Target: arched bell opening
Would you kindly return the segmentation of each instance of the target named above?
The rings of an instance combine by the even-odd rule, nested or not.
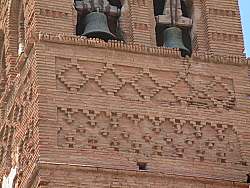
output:
[[[193,4],[191,0],[182,0],[180,1],[181,3],[181,8],[183,16],[188,18],[192,18],[193,10]]]
[[[155,28],[156,38],[156,42],[157,46],[163,46],[163,37],[164,39],[163,35],[163,31],[167,28],[167,25],[163,24],[157,23]],[[163,14],[164,9],[166,1],[166,0],[155,0],[153,1],[154,9],[154,16],[164,15]]]
[[[12,59],[13,58],[17,58],[24,51],[25,43],[25,22],[24,9],[23,0],[11,0],[9,1],[9,5],[8,20],[7,18],[8,22],[12,24],[7,24],[6,29],[7,30],[11,31],[8,37],[9,37],[13,40],[6,40],[6,46],[8,46],[8,51],[12,51],[14,53],[8,54],[10,53],[6,53],[6,59],[8,60],[10,55]],[[16,72],[17,71],[13,70],[13,65],[8,62],[10,61],[6,62],[8,76],[11,75],[15,76]]]
[[[91,0],[87,2],[82,0],[75,0],[75,7],[77,11],[77,16],[76,35],[87,36],[85,37],[92,38],[98,38],[102,39],[106,41],[113,39],[120,40],[121,38],[119,34],[119,28],[118,30],[119,25],[118,21],[120,14],[120,10],[122,6],[122,5],[121,1],[117,0],[105,0],[100,3],[100,2],[95,1]]]
[[[24,14],[23,3],[20,3],[18,19],[18,55],[22,54],[24,52],[25,42],[25,33],[24,18]]]
[[[85,28],[84,25],[84,17],[87,15],[85,15],[81,12],[77,12],[77,18],[76,31],[76,35],[82,35],[83,32]]]
[[[185,55],[191,56],[192,52],[191,32],[192,28],[192,2],[189,0],[154,0],[154,14],[156,21],[155,34],[156,32],[156,42],[157,46],[161,46],[169,48],[179,48],[183,56],[187,56]]]
[[[6,69],[6,63],[5,52],[4,35],[2,31],[0,31],[0,96],[2,96],[3,91],[4,93],[6,81],[7,80]]]

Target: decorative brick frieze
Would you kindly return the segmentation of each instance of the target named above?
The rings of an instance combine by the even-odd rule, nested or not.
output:
[[[212,40],[217,41],[221,41],[228,42],[230,43],[239,41],[239,36],[237,35],[225,33],[219,33],[216,32],[212,33]]]
[[[135,29],[146,31],[145,30],[147,31],[149,28],[149,26],[147,24],[143,23],[136,23],[138,22],[134,23]]]
[[[209,14],[217,16],[222,16],[235,17],[237,16],[236,11],[237,10],[226,10],[222,9],[210,8],[209,10]]]
[[[40,9],[40,15],[46,16],[46,17],[61,18],[67,17],[69,14],[70,13],[57,11],[46,9]]]
[[[192,74],[185,76],[185,72],[175,72],[152,69],[147,70],[142,68],[136,67],[117,65],[106,65],[100,62],[79,61],[75,64],[69,59],[56,58],[57,70],[57,79],[58,81],[57,88],[65,92],[82,93],[94,93],[98,91],[99,94],[106,95],[110,95],[121,99],[140,103],[149,101],[162,107],[183,105],[191,106],[195,106],[198,108],[218,108],[233,109],[235,106],[235,99],[234,88],[232,79],[208,76],[204,75]],[[200,79],[200,81],[196,81],[196,77]],[[95,73],[93,75],[93,69],[95,69]]]
[[[86,149],[109,150],[124,153],[131,153],[135,155],[140,154],[146,157],[171,158],[179,158],[185,160],[197,160],[203,162],[207,162],[219,164],[230,163],[233,165],[239,165],[248,166],[247,162],[242,159],[240,155],[240,147],[238,143],[238,135],[233,125],[229,125],[213,122],[206,122],[193,119],[187,120],[183,120],[162,116],[150,116],[139,114],[128,114],[121,112],[95,111],[84,109],[78,109],[58,107],[58,124],[60,127],[57,133],[57,143],[59,148],[73,148],[80,151]]]
[[[134,5],[141,7],[146,6],[146,1],[144,0],[133,0],[132,3]]]

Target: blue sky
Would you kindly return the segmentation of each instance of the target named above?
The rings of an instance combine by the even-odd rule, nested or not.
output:
[[[250,9],[249,11],[250,7],[250,0],[239,0],[241,16],[241,18],[243,26],[244,39],[245,45],[245,52],[247,55],[247,57],[250,57]]]

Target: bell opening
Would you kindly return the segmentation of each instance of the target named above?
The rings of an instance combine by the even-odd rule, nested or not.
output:
[[[193,4],[191,0],[185,1],[187,0],[183,0],[179,1],[181,2],[181,7],[182,13],[184,17],[191,18],[192,16],[193,8]]]
[[[82,35],[83,32],[85,28],[84,21],[84,17],[81,13],[77,13],[77,19],[76,30],[76,34],[77,36]]]
[[[179,48],[181,52],[182,56],[191,56],[192,52],[192,42],[191,33],[192,27],[176,26],[177,27],[181,30],[181,34],[179,34],[178,39],[178,44],[176,48]],[[157,23],[155,28],[156,40],[156,45],[165,47],[170,48],[171,45],[167,45],[167,40],[164,33],[166,33],[165,31],[171,27],[175,27],[170,24],[168,25],[160,23]],[[182,16],[189,18],[192,18],[192,14],[193,10],[192,1],[190,0],[180,0],[181,4]],[[163,15],[166,0],[155,0],[153,1],[154,5],[154,15],[156,16]],[[174,38],[171,42],[172,42],[173,45],[174,40]],[[168,41],[169,43],[169,39],[168,37]]]
[[[183,43],[185,46],[189,51],[181,50],[181,53],[183,57],[187,56],[191,57],[192,53],[192,48],[191,33],[191,28],[182,28],[182,37]]]
[[[118,21],[119,17],[119,13],[115,14],[114,13],[114,12],[110,13],[108,10],[104,9],[105,11],[96,12],[94,9],[94,11],[90,11],[87,9],[82,8],[84,9],[76,9],[77,11],[76,35],[81,36],[85,36],[89,38],[99,38],[105,41],[112,40],[122,40],[122,37],[120,37],[119,32],[119,23]],[[122,7],[122,2],[119,0],[107,0],[110,6],[114,6],[121,10]],[[102,6],[103,4],[99,5]]]
[[[166,25],[158,24],[157,24],[155,28],[156,38],[156,42],[157,46],[163,46],[164,42],[164,31],[167,27]]]
[[[156,16],[164,14],[163,13],[166,0],[155,0],[153,1],[154,7],[154,15]]]

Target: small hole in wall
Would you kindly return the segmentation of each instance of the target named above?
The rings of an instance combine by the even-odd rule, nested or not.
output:
[[[204,157],[200,157],[200,160],[201,162],[205,160],[205,158]]]
[[[248,166],[247,162],[243,161],[242,161],[239,163],[243,166]]]
[[[143,162],[137,162],[137,165],[140,171],[144,171],[147,170],[147,163]]]
[[[217,126],[218,128],[222,128],[222,124],[218,124]]]
[[[179,119],[175,119],[175,123],[180,123],[180,120]]]
[[[218,161],[221,163],[226,163],[226,159],[219,159]]]
[[[69,144],[69,148],[74,148],[73,144]]]
[[[201,125],[201,121],[196,121],[196,125]]]

